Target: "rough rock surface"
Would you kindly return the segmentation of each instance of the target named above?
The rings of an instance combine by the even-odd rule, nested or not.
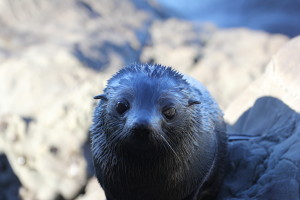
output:
[[[300,179],[300,156],[299,152],[300,138],[300,91],[299,93],[300,59],[298,53],[300,50],[300,37],[297,37],[285,45],[273,58],[269,64],[264,75],[256,81],[250,85],[248,89],[235,100],[225,112],[227,121],[233,123],[228,132],[233,135],[229,147],[229,157],[231,160],[228,172],[223,189],[219,199],[256,199],[289,200],[300,199],[300,193],[299,187]]]
[[[137,60],[139,55],[139,50],[147,37],[147,28],[155,14],[147,4],[146,2],[133,1],[103,0],[98,1],[88,0],[44,1],[25,0],[21,2],[17,0],[8,1],[2,0],[0,6],[0,23],[1,27],[0,34],[0,53],[3,58],[20,54],[32,46],[47,43],[64,46],[70,46],[70,53],[74,54],[78,60],[87,66],[99,70],[111,66],[116,66],[121,65],[125,62],[132,62]]]

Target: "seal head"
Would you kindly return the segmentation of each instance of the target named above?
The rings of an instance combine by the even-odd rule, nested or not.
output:
[[[91,129],[92,152],[96,175],[105,192],[108,199],[124,200],[141,199],[145,200],[149,199],[175,200],[200,198],[206,190],[205,186],[215,174],[217,164],[224,153],[219,153],[221,149],[217,131],[223,123],[222,114],[217,105],[206,90],[200,90],[191,86],[182,75],[170,68],[157,65],[131,65],[122,69],[109,80],[103,94],[94,97],[101,100],[95,110],[93,125]]]

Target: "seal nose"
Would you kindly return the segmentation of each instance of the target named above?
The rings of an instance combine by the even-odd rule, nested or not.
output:
[[[133,137],[136,139],[147,139],[151,132],[151,127],[150,123],[146,120],[142,119],[144,120],[140,120],[135,123],[133,129]]]

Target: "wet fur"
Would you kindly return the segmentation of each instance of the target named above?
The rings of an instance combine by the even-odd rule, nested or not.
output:
[[[205,89],[194,88],[184,79],[182,75],[170,68],[157,65],[130,65],[121,70],[109,80],[102,99],[97,106],[95,110],[91,135],[93,159],[97,178],[104,190],[108,200],[190,200],[213,199],[216,195],[223,178],[226,159],[226,140],[225,127],[220,109]],[[172,122],[167,122],[157,113],[151,114],[159,120],[153,124],[148,146],[144,149],[145,144],[132,143],[132,131],[130,127],[130,116],[121,117],[116,114],[114,108],[117,99],[125,97],[131,100],[132,106],[149,110],[156,109],[157,104],[165,99],[171,99],[172,103],[176,104],[177,118]],[[133,115],[141,110],[132,108],[128,115]],[[198,101],[202,104],[188,105],[194,101]]]

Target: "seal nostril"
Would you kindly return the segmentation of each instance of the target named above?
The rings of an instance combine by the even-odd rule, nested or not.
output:
[[[143,134],[148,135],[150,132],[148,128],[144,127],[138,127],[134,129],[134,133],[135,132],[139,134]]]
[[[136,125],[133,129],[133,137],[137,139],[144,139],[148,137],[151,131],[150,130],[148,126],[144,124],[140,124]]]

